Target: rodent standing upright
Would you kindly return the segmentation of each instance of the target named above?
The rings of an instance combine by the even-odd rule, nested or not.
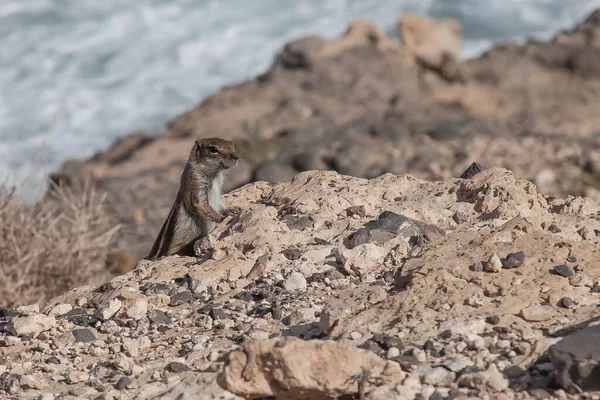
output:
[[[239,158],[231,141],[217,138],[208,138],[196,141],[190,155],[186,166],[182,174],[178,194],[167,219],[163,225],[150,253],[146,258],[152,260],[169,255],[194,255],[194,243],[199,239],[207,236],[217,223],[222,221],[230,211],[225,209],[220,199],[223,180],[223,171],[232,167],[236,164]]]

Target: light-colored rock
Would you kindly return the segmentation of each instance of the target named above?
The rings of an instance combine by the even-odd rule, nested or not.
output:
[[[72,310],[72,305],[67,303],[62,303],[64,304],[58,304],[51,309],[48,313],[48,315],[53,316],[59,316],[64,314]]]
[[[48,316],[41,314],[34,314],[34,315],[23,317],[16,317],[12,319],[12,325],[15,331],[18,336],[32,335],[36,335],[40,333],[51,329],[56,326],[56,319],[52,316]]]
[[[453,372],[443,367],[437,367],[425,366],[425,368],[420,369],[416,371],[422,376],[422,382],[426,384],[443,386],[452,384],[456,378],[456,374]]]
[[[108,320],[114,316],[122,307],[122,303],[119,299],[115,298],[110,300],[104,304],[96,311],[95,316],[99,319],[104,321]]]
[[[454,325],[449,329],[453,335],[462,336],[469,334],[473,334],[477,335],[483,333],[485,328],[486,324],[484,319],[473,319],[473,320],[462,322]]]
[[[508,388],[509,382],[498,369],[495,364],[490,364],[487,370],[483,371],[463,373],[460,377],[458,381],[459,386],[475,389],[487,389],[493,392],[499,392]]]
[[[495,253],[489,257],[484,267],[484,271],[489,272],[496,273],[501,271],[502,269],[502,262],[498,255]]]
[[[546,321],[552,318],[555,312],[555,311],[551,306],[547,306],[536,304],[522,309],[520,313],[521,317],[525,320],[531,322],[537,322]]]
[[[29,316],[37,314],[39,314],[40,310],[39,305],[37,304],[34,304],[30,305],[20,306],[15,309],[16,313],[17,313],[24,316]]]
[[[456,73],[456,64],[460,51],[462,43],[462,28],[458,21],[451,19],[436,21],[432,19],[418,15],[409,13],[404,13],[398,23],[398,33],[402,40],[402,49],[417,61],[432,69],[438,70],[445,76],[449,78],[454,77]]]
[[[306,288],[307,284],[306,280],[302,274],[298,272],[293,272],[283,281],[283,289],[290,291],[300,290]]]
[[[397,363],[386,361],[372,353],[337,342],[316,340],[306,341],[291,337],[283,339],[247,343],[227,356],[224,371],[220,374],[218,382],[224,388],[238,395],[246,397],[288,397],[300,400],[304,399],[323,400],[349,395],[357,395],[359,391],[358,380],[352,377],[359,377],[368,369],[371,379],[364,381],[366,389],[372,387],[371,382],[377,381],[377,386],[383,385],[394,386],[401,383],[405,375]],[[279,365],[274,370],[271,365]]]

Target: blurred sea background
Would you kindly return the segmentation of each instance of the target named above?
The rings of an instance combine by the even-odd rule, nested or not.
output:
[[[375,21],[390,35],[396,37],[396,22],[403,13],[409,11],[438,18],[453,17],[461,21],[464,36],[463,59],[477,56],[496,43],[522,41],[529,37],[548,39],[557,32],[571,27],[600,5],[600,0],[300,0],[296,1],[248,0],[1,0],[0,5],[0,181],[20,179],[28,173],[54,115],[60,110],[47,142],[43,145],[41,168],[37,167],[28,188],[39,186],[44,180],[43,170],[52,171],[68,158],[85,158],[108,146],[117,138],[135,130],[158,133],[168,121],[224,86],[248,79],[266,70],[281,47],[290,40],[310,34],[318,34],[330,38],[341,34],[352,20],[361,17]]]

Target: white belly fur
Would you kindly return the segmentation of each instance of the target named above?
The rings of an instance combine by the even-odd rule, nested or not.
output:
[[[215,177],[212,182],[212,184],[208,191],[208,200],[209,204],[212,208],[218,212],[222,211],[224,207],[221,201],[221,193],[223,181],[223,173],[219,172]]]

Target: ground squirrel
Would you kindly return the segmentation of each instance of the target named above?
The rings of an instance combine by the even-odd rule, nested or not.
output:
[[[186,166],[182,174],[178,194],[167,219],[163,225],[150,253],[146,258],[152,260],[168,255],[194,255],[194,243],[199,239],[207,236],[217,223],[221,221],[235,209],[225,209],[220,198],[223,179],[223,171],[232,167],[236,164],[238,157],[232,142],[217,138],[209,138],[196,141],[190,155]]]

